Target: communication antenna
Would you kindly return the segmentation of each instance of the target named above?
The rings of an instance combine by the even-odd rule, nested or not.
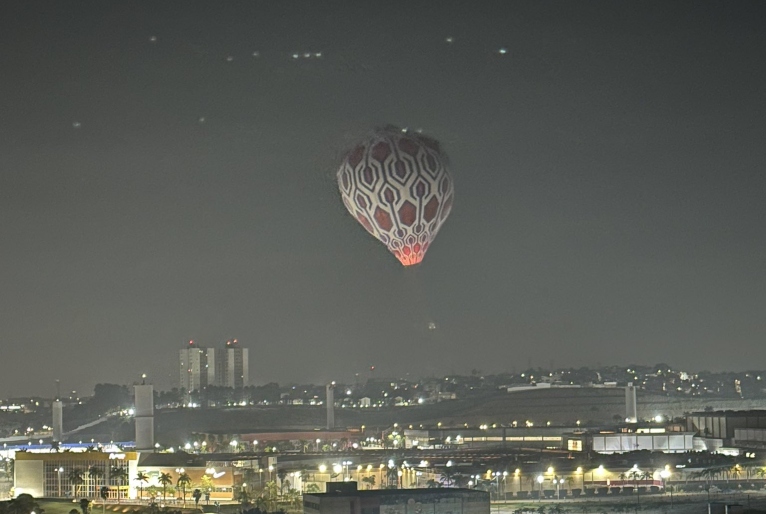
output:
[[[57,378],[55,382],[56,386],[56,400],[60,400],[61,399],[60,388],[60,380],[58,379]]]

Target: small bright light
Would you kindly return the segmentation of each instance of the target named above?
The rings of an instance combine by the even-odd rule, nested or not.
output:
[[[541,484],[543,483],[544,479],[545,478],[541,475],[538,475],[537,478],[537,482]]]
[[[547,471],[548,471],[548,473],[552,474],[554,472],[554,468],[553,467],[549,467]]]
[[[327,466],[325,464],[321,464],[319,467],[319,471],[322,473],[326,472],[327,470]]]
[[[662,415],[658,415],[654,417],[654,421],[658,423],[660,423],[664,420],[663,419]]]
[[[342,470],[342,466],[339,464],[334,464],[333,467],[333,472],[338,473],[340,473]]]
[[[505,48],[500,48],[498,51],[499,54],[503,55],[507,54],[507,49]]]

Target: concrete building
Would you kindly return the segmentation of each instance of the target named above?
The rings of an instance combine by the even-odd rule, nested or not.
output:
[[[105,485],[110,488],[109,499],[135,498],[135,490],[132,478],[137,475],[137,456],[135,452],[112,453],[88,451],[79,453],[71,452],[38,453],[28,452],[17,452],[15,456],[14,475],[15,495],[26,493],[38,498],[64,497],[83,498],[99,497],[100,488]],[[101,470],[98,476],[88,471],[94,468]]]
[[[334,395],[335,383],[334,381],[326,385],[326,430],[333,430],[335,427],[335,421],[334,412],[335,404]]]
[[[61,442],[63,434],[63,403],[57,398],[52,405],[52,424],[51,428],[52,434],[52,441],[57,442]]]
[[[625,421],[628,423],[635,423],[638,421],[637,410],[637,405],[636,388],[632,383],[628,383],[625,389],[626,417]]]
[[[416,489],[358,490],[355,482],[329,482],[327,493],[303,494],[303,514],[334,514],[338,513],[359,514],[418,514],[423,513],[490,514],[490,500],[488,492],[470,489],[444,488]]]
[[[189,392],[202,390],[209,385],[215,385],[216,354],[213,349],[200,346],[190,340],[188,346],[179,351],[180,375],[179,386]]]
[[[657,451],[667,453],[682,453],[695,450],[694,433],[688,432],[640,433],[617,433],[583,432],[585,433],[566,434],[565,439],[566,449],[575,452],[595,452],[604,454],[623,453],[642,450]]]
[[[234,500],[235,470],[231,463],[213,462],[207,461],[203,456],[179,452],[173,453],[162,453],[146,452],[139,455],[137,470],[147,475],[147,480],[143,487],[143,491],[139,490],[138,494],[143,493],[145,499],[151,499],[153,489],[162,489],[160,477],[164,472],[171,476],[173,484],[177,484],[179,478],[183,473],[190,477],[194,486],[187,489],[187,502],[193,490],[198,487],[206,476],[210,485],[210,500]],[[177,489],[174,497],[179,497],[183,494]]]
[[[530,448],[563,449],[564,434],[571,431],[569,427],[501,427],[493,428],[489,426],[485,428],[454,428],[404,429],[405,448],[421,448],[425,449],[446,447],[467,448],[483,448],[494,447],[507,449],[520,448]]]
[[[216,364],[217,380],[218,385],[234,388],[242,388],[249,385],[249,352],[247,348],[241,347],[236,339],[234,339],[226,342],[225,347],[216,351],[216,362],[221,364]]]
[[[154,403],[153,386],[143,383],[134,386],[135,400],[135,442],[137,450],[154,450]]]
[[[208,462],[204,457],[178,452],[174,453],[85,451],[81,452],[17,452],[14,470],[14,485],[16,494],[28,493],[37,498],[98,498],[102,485],[109,488],[108,499],[113,500],[137,499],[150,500],[162,486],[159,480],[162,473],[170,474],[174,485],[182,474],[188,474],[194,484],[202,484],[204,475],[208,477],[210,500],[234,500],[235,468],[230,463]],[[135,478],[140,471],[148,478],[140,484]],[[168,500],[181,495],[181,491],[176,491],[177,496],[172,493],[168,495]],[[187,492],[187,502],[192,491],[191,487]],[[99,469],[99,473],[93,474],[91,468]]]
[[[766,410],[750,410],[748,411],[725,411],[695,412],[687,415],[687,430],[696,433],[702,438],[721,439],[725,445],[730,445],[735,438],[737,429],[759,429],[766,428]]]
[[[203,390],[209,385],[222,387],[241,388],[249,385],[249,349],[240,346],[237,340],[233,339],[226,342],[223,348],[210,348],[199,345],[191,340],[187,346],[179,351],[180,377],[179,383],[187,392]]]

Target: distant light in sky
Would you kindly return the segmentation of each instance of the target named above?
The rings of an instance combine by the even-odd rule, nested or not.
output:
[[[297,54],[294,54],[292,55],[293,59],[297,59],[301,56],[300,55],[296,53]]]
[[[309,53],[304,53],[304,58],[310,58],[311,56],[311,54]]]
[[[259,57],[260,55],[258,51],[256,51],[252,53],[252,56],[255,57]]]
[[[78,121],[74,121],[72,124],[73,128],[77,129],[81,127],[81,123]]]
[[[200,124],[205,123],[206,119],[205,117],[200,117],[198,120],[198,121]]]
[[[232,56],[227,56],[226,61],[228,62],[232,62],[234,59],[234,57]]]
[[[454,38],[452,37],[448,37],[444,40],[448,43],[452,43],[454,42]]]
[[[313,55],[317,58],[321,58],[322,57],[322,53],[320,52],[318,52]]]
[[[507,49],[505,48],[500,48],[498,51],[499,54],[503,55],[507,53]]]
[[[157,37],[155,36],[151,36],[149,39],[149,41],[153,43],[157,41]]]

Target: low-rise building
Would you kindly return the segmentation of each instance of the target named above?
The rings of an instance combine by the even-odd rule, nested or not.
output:
[[[448,512],[454,514],[490,514],[490,498],[488,492],[470,489],[445,488],[409,489],[357,490],[356,482],[328,482],[328,493],[303,494],[304,514],[334,514],[338,513],[359,514],[411,514],[433,512]]]
[[[36,453],[18,451],[15,456],[14,475],[14,491],[16,495],[24,493],[37,497],[99,497],[100,487],[109,486],[109,497],[113,499],[135,498],[135,482],[131,479],[137,475],[138,454],[134,452],[110,453],[97,451]]]

